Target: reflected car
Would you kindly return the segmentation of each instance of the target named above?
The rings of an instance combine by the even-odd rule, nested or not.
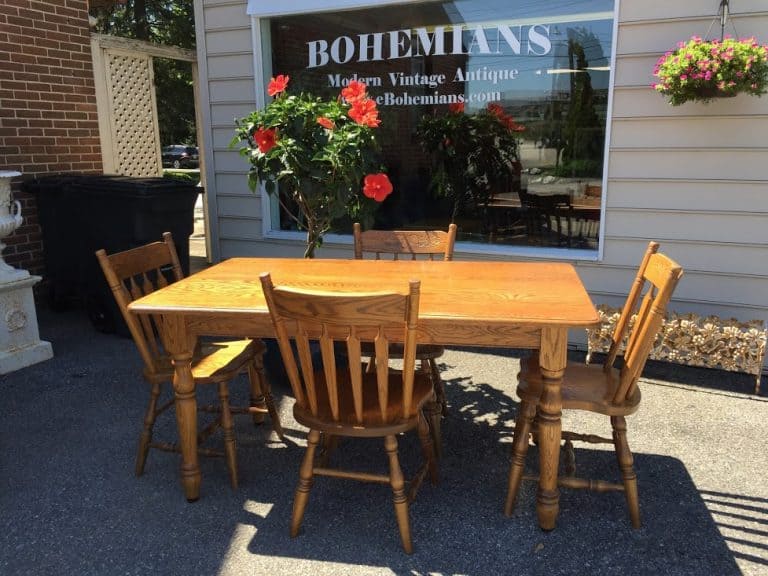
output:
[[[197,168],[199,165],[199,152],[198,148],[194,146],[178,145],[170,145],[162,148],[162,163],[163,167],[181,168]]]

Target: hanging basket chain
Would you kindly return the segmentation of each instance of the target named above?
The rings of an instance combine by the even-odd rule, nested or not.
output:
[[[730,11],[729,6],[729,0],[721,0],[719,5],[717,14],[713,19],[704,38],[708,40],[714,24],[719,20],[720,30],[721,30],[720,39],[721,43],[725,38],[725,28],[729,20]],[[734,37],[738,37],[735,25],[731,19],[730,21]]]

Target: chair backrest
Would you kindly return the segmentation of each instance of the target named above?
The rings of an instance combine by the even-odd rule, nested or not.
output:
[[[453,259],[453,255],[457,229],[455,224],[450,224],[448,231],[414,230],[395,230],[391,231],[379,230],[372,230],[362,231],[360,223],[354,223],[353,227],[354,243],[354,254],[356,259],[362,259],[366,253],[374,255],[375,259],[379,259],[385,254],[396,260],[401,256],[406,255],[415,260],[419,254],[425,256],[432,261],[436,255],[447,261]]]
[[[154,317],[143,315],[139,318],[129,312],[128,306],[132,301],[183,278],[182,268],[170,232],[165,232],[161,241],[109,255],[103,249],[97,250],[96,255],[117,303],[145,365],[145,374],[156,374],[161,366],[160,359],[164,357],[163,349],[157,337],[158,332]]]
[[[623,356],[624,360],[620,373],[620,384],[614,397],[614,402],[620,403],[633,393],[635,389],[665,315],[666,309],[676,286],[683,273],[682,267],[670,258],[658,252],[659,244],[655,242],[650,242],[640,265],[612,337],[612,342],[603,369],[610,372],[626,336],[627,340]],[[636,312],[636,317],[630,331],[631,318]]]
[[[298,406],[317,417],[330,413],[332,420],[337,422],[342,414],[339,396],[351,394],[355,423],[363,425],[375,416],[364,411],[364,406],[377,406],[377,421],[388,423],[413,416],[416,412],[413,400],[415,358],[420,282],[412,279],[407,293],[344,293],[309,291],[274,286],[269,273],[261,275],[263,290],[274,326],[285,368]],[[389,342],[392,335],[404,340],[402,380],[402,406],[392,407],[390,400]],[[361,355],[361,342],[375,342],[376,366],[373,374],[367,374]],[[319,343],[321,367],[313,356],[311,343]],[[345,348],[344,358],[337,358],[336,343],[343,343]],[[376,386],[363,386],[364,379],[375,379]]]
[[[518,196],[523,207],[532,208],[536,208],[544,210],[551,210],[557,208],[569,208],[571,205],[570,194],[534,194],[530,193],[526,190],[521,189],[517,191]]]

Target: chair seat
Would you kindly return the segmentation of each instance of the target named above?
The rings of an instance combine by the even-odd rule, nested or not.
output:
[[[607,374],[601,365],[587,365],[580,363],[568,362],[561,386],[563,409],[575,409],[591,411],[610,416],[624,416],[632,414],[637,411],[641,398],[640,390],[636,387],[631,395],[623,403],[614,403],[614,397],[620,381],[620,372],[613,367]],[[519,398],[536,403],[543,389],[543,380],[538,362],[535,358],[528,358],[521,361],[521,371],[518,376],[519,383],[517,391]]]
[[[351,383],[347,372],[339,373],[337,377],[340,401],[338,421],[333,420],[327,389],[322,371],[316,371],[315,376],[317,391],[318,415],[313,415],[309,409],[301,407],[298,403],[294,405],[294,416],[298,422],[310,428],[332,433],[342,433],[346,436],[373,437],[399,433],[414,428],[417,424],[418,409],[412,418],[404,419],[396,415],[402,414],[403,399],[402,376],[399,371],[390,371],[386,419],[382,419],[376,391],[377,386],[376,373],[363,373],[363,387],[367,390],[364,394],[363,408],[365,427],[358,426],[351,391]],[[419,410],[433,395],[432,383],[428,375],[417,372],[414,376],[414,385],[413,402]]]
[[[439,358],[444,354],[444,347],[439,345],[425,344],[417,344],[415,360],[427,360]],[[389,355],[390,359],[403,359],[403,344],[399,343],[392,343],[389,347]],[[369,342],[365,342],[361,344],[361,354],[368,357],[375,355],[375,347],[373,343]]]
[[[260,340],[242,339],[227,341],[203,342],[196,352],[192,365],[192,374],[198,384],[206,384],[230,381],[255,355],[262,353],[265,346]],[[155,381],[164,382],[172,380],[174,369],[169,356],[164,356],[156,361],[156,371],[152,373],[145,369],[145,377],[151,382]]]

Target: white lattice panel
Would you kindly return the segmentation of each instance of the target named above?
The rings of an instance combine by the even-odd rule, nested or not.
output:
[[[157,176],[162,170],[158,153],[159,147],[159,138],[155,111],[154,92],[151,58],[144,55],[107,51],[107,80],[111,106],[113,143],[116,153],[116,162],[115,171],[119,174],[136,177]]]

